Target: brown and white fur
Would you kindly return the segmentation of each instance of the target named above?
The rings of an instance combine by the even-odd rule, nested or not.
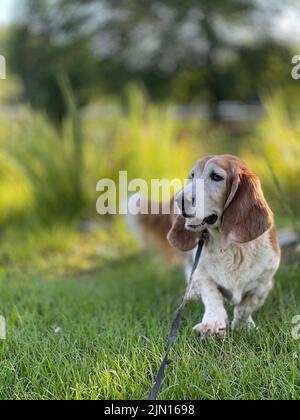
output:
[[[171,215],[138,215],[138,223],[144,234],[149,233],[152,239],[156,239],[162,251],[169,256],[177,258],[182,252],[187,253],[185,260],[186,273],[190,272],[193,253],[204,229],[209,233],[199,265],[194,275],[191,297],[201,298],[206,309],[202,321],[193,328],[204,338],[211,335],[224,336],[228,323],[228,317],[224,304],[227,299],[234,307],[234,318],[231,325],[233,329],[255,326],[252,316],[264,303],[272,289],[274,276],[279,267],[281,254],[274,223],[273,214],[264,197],[259,179],[242,160],[230,155],[210,156],[198,161],[193,168],[186,185],[175,197],[175,201],[182,214],[175,214],[174,207]],[[187,216],[192,207],[192,179],[200,179],[204,181],[204,216],[200,220],[197,215]],[[213,225],[205,224],[205,220],[211,215],[215,215],[216,221]],[[175,250],[167,245],[166,237]]]

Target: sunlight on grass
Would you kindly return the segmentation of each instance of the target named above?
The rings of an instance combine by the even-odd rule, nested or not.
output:
[[[176,270],[170,271],[157,264],[155,259],[141,256],[127,262],[106,266],[96,272],[78,277],[61,277],[52,282],[44,282],[34,276],[25,280],[18,276],[12,281],[0,281],[0,294],[5,304],[2,311],[8,322],[8,339],[0,343],[1,369],[3,382],[0,393],[1,398],[46,399],[146,399],[163,353],[171,319],[183,289],[183,272]],[[191,302],[185,310],[180,337],[170,355],[173,362],[168,368],[160,399],[300,399],[299,354],[299,343],[291,338],[291,320],[297,312],[300,294],[299,283],[299,268],[283,268],[277,277],[276,286],[266,304],[255,317],[260,329],[247,334],[229,334],[225,340],[212,340],[203,344],[192,334],[192,327],[201,317],[203,309],[199,302]]]

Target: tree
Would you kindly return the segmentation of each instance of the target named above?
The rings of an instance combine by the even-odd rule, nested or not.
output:
[[[153,99],[204,100],[210,104],[213,118],[219,119],[217,103],[221,100],[228,99],[248,100],[257,97],[257,86],[265,82],[263,75],[267,73],[271,57],[276,56],[276,60],[289,65],[286,59],[288,49],[275,40],[271,30],[265,31],[266,26],[271,28],[272,19],[283,7],[279,0],[270,0],[268,8],[261,6],[259,0],[125,0],[27,0],[21,26],[16,27],[12,34],[10,42],[11,60],[15,71],[21,78],[25,87],[25,95],[35,107],[45,109],[51,118],[59,122],[64,116],[65,106],[57,81],[57,74],[63,72],[68,75],[79,105],[84,104],[91,94],[106,93],[124,96],[127,84],[133,81],[144,85]],[[247,62],[251,63],[251,68],[247,68]]]
[[[46,0],[28,0],[22,12],[22,23],[12,29],[8,44],[8,60],[12,69],[21,78],[24,88],[24,98],[30,102],[33,107],[45,112],[59,127],[66,112],[66,104],[59,83],[59,76],[67,75],[75,94],[78,105],[83,105],[88,100],[95,81],[95,61],[90,48],[90,35],[80,30],[81,25],[85,23],[84,15],[75,15],[71,12],[67,2],[56,2],[56,7],[52,9],[53,2]]]

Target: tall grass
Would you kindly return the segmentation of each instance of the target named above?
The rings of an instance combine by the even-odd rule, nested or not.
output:
[[[133,178],[143,178],[149,183],[154,178],[185,178],[188,171],[195,160],[205,154],[230,152],[240,154],[261,177],[268,197],[275,203],[277,210],[291,219],[288,208],[297,213],[300,209],[299,179],[300,173],[300,131],[299,118],[292,119],[281,97],[268,98],[265,102],[267,113],[263,120],[254,128],[252,135],[241,135],[239,141],[230,142],[231,134],[230,128],[210,129],[201,122],[190,119],[180,120],[176,119],[170,107],[154,106],[140,91],[133,87],[129,91],[129,108],[125,111],[121,109],[109,118],[101,119],[91,116],[83,117],[77,108],[67,78],[61,78],[60,83],[68,105],[69,115],[59,133],[44,117],[25,108],[17,121],[1,126],[0,133],[0,220],[2,224],[29,216],[33,219],[51,222],[58,220],[83,217],[90,218],[96,216],[95,205],[97,197],[96,186],[99,179],[108,178],[118,181],[118,171],[127,170],[129,180]]]
[[[84,195],[82,181],[84,166],[83,158],[84,142],[84,137],[82,133],[80,117],[79,112],[73,92],[69,80],[67,76],[62,75],[58,80],[66,102],[67,106],[71,129],[72,148],[71,153],[71,162],[72,160],[71,168],[73,179],[74,196],[73,201],[73,211],[77,211],[80,210],[84,202]]]
[[[60,82],[70,113],[60,133],[40,114],[24,109],[18,121],[11,124],[9,137],[7,132],[0,133],[0,146],[2,153],[8,156],[7,162],[17,184],[26,186],[21,191],[6,183],[6,194],[0,193],[3,208],[7,207],[5,196],[18,194],[20,202],[19,208],[10,206],[10,217],[18,210],[21,218],[22,210],[27,217],[29,213],[33,218],[49,222],[59,219],[82,216],[95,217],[96,185],[99,179],[108,178],[118,181],[119,171],[124,170],[128,171],[129,180],[133,178],[144,178],[149,184],[152,178],[185,178],[188,171],[196,156],[202,155],[195,137],[185,136],[182,129],[171,113],[169,108],[158,108],[153,105],[136,89],[132,88],[129,92],[129,109],[125,112],[120,109],[117,115],[106,121],[100,121],[89,118],[83,119],[77,109],[67,78],[61,78]],[[9,218],[8,214],[5,221]]]
[[[84,189],[88,203],[94,209],[96,183],[99,179],[108,178],[118,182],[119,171],[128,171],[128,181],[134,178],[144,179],[150,185],[151,179],[164,178],[172,179],[177,178],[184,180],[196,156],[202,155],[200,144],[195,135],[188,136],[184,134],[184,129],[173,116],[169,107],[158,107],[149,102],[142,92],[132,86],[128,92],[129,108],[125,111],[121,109],[111,119],[99,121],[93,117],[82,121],[83,131],[85,137],[84,160],[84,175],[83,179]]]
[[[33,213],[44,221],[62,217],[63,215],[69,217],[73,215],[74,209],[78,207],[76,202],[77,198],[76,185],[74,188],[74,163],[71,149],[70,138],[64,136],[60,137],[56,131],[45,120],[42,116],[30,113],[26,113],[16,127],[15,133],[11,138],[9,143],[2,146],[17,163],[21,170],[19,174],[20,179],[25,178],[30,187],[31,193],[31,201],[28,205]]]

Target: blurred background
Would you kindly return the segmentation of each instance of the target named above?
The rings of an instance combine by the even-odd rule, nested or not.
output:
[[[222,343],[212,342],[204,346],[191,333],[191,328],[202,314],[199,302],[190,303],[184,315],[184,323],[160,397],[170,399],[300,399],[300,373],[299,342],[291,338],[291,319],[299,313],[300,287],[299,213],[300,209],[300,80],[292,79],[292,57],[300,53],[300,0],[1,0],[0,23],[0,56],[5,56],[7,79],[0,81],[0,314],[7,321],[7,341],[0,341],[1,399],[143,399],[147,396],[163,353],[171,319],[184,288],[183,274],[180,268],[161,263],[155,254],[144,253],[134,237],[128,230],[124,217],[103,217],[96,214],[97,182],[103,178],[118,179],[119,170],[128,170],[130,179],[185,178],[194,161],[207,154],[233,153],[244,159],[261,178],[266,195],[275,213],[282,244],[288,245],[273,294],[256,318],[260,327],[253,335],[230,337]]]
[[[274,209],[280,228],[299,231],[300,190],[300,82],[292,79],[292,57],[300,52],[300,6],[298,0],[186,0],[182,2],[171,0],[2,0],[0,22],[0,54],[7,58],[7,79],[0,82],[0,225],[2,236],[0,259],[6,270],[26,271],[35,266],[46,272],[71,271],[93,268],[101,259],[114,258],[137,249],[134,241],[127,233],[124,221],[118,218],[104,218],[96,215],[96,182],[102,178],[117,179],[119,170],[129,170],[129,178],[185,177],[193,162],[205,154],[232,153],[244,158],[262,179],[266,194]]]

